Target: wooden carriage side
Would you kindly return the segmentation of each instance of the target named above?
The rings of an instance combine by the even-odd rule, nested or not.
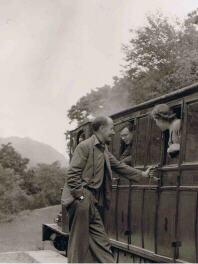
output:
[[[115,180],[113,187],[113,203],[110,221],[113,225],[106,223],[107,231],[111,225],[109,234],[111,238],[112,243],[117,250],[119,262],[132,261],[131,258],[135,261],[147,261],[166,262],[181,261],[197,262],[197,210],[198,172],[198,97],[198,86],[196,84],[173,93],[151,101],[112,116],[115,123],[116,134],[112,143],[114,146],[112,148],[113,153],[118,156],[119,151],[118,137],[119,139],[119,125],[127,121],[134,120],[136,128],[136,136],[132,151],[132,158],[136,168],[142,169],[149,165],[159,165],[159,173],[160,181],[158,185],[147,182],[130,185],[125,182]],[[180,155],[177,159],[170,159],[166,152],[166,134],[161,133],[149,115],[153,106],[160,103],[167,103],[172,107],[182,121],[182,135]],[[117,148],[115,145],[117,141]]]
[[[160,180],[158,184],[152,181],[146,181],[135,184],[131,184],[126,180],[118,177],[119,175],[114,174],[112,189],[113,189],[112,202],[111,209],[105,213],[105,225],[111,240],[118,262],[198,262],[198,193],[198,99],[198,84],[196,84],[176,91],[170,94],[149,101],[111,116],[114,121],[116,133],[109,148],[112,153],[118,158],[120,153],[120,128],[125,122],[129,121],[134,123],[136,132],[131,154],[134,166],[140,169],[144,169],[150,165],[159,165],[158,171]],[[182,131],[180,155],[177,159],[170,159],[166,152],[167,144],[167,135],[159,130],[149,114],[154,106],[160,103],[166,103],[172,107],[182,121]],[[43,240],[49,240],[54,231],[59,236],[68,236],[66,209],[62,207],[62,229],[56,227],[51,225],[43,225]],[[70,135],[70,158],[78,142],[80,136],[83,132],[86,138],[92,135],[90,121],[73,130]]]

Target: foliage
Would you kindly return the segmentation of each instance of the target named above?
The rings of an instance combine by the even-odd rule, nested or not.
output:
[[[44,164],[38,164],[38,165],[34,170],[34,179],[33,184],[36,190],[37,191],[32,194],[36,196],[37,195],[44,195],[46,204],[43,204],[43,206],[50,205],[54,205],[60,203],[61,193],[61,189],[64,185],[64,183],[66,175],[66,170],[65,168],[61,168],[59,162],[55,162],[50,165]]]
[[[198,32],[196,26],[192,22],[192,18],[191,14],[183,23],[179,22],[171,24],[169,20],[161,15],[159,14],[156,16],[151,16],[147,17],[148,25],[136,31],[134,38],[131,39],[130,44],[124,47],[124,51],[126,56],[126,60],[125,73],[128,78],[131,79],[134,85],[133,93],[131,95],[136,102],[138,103],[163,94],[170,92],[194,82],[198,80],[198,57],[197,53],[198,47]]]
[[[77,104],[72,106],[68,112],[68,116],[71,121],[77,120],[79,125],[80,124],[89,120],[93,117],[99,115],[111,115],[116,111],[120,111],[126,108],[129,105],[128,98],[132,88],[131,86],[131,82],[129,79],[124,77],[121,79],[114,77],[113,87],[106,85],[102,87],[92,91],[85,96],[81,97]],[[125,88],[125,92],[123,94],[123,87]]]
[[[10,169],[4,169],[0,164],[0,183],[1,181],[0,190],[0,217],[5,217],[11,214],[16,213],[26,207],[28,203],[28,197],[24,191],[20,188],[20,177],[14,173],[14,170]]]
[[[175,90],[198,81],[198,11],[196,10],[188,15],[187,18],[182,21],[175,20],[175,22],[170,21],[168,18],[159,13],[147,17],[147,25],[136,30],[131,30],[132,35],[129,44],[123,46],[124,60],[125,61],[122,72],[122,78],[114,77],[114,82],[112,87],[106,85],[91,92],[81,98],[68,112],[68,116],[71,122],[75,120],[80,123],[87,120],[90,114],[93,116],[101,114],[109,115],[147,100]]]
[[[72,106],[70,110],[68,112],[68,116],[71,121],[74,120],[76,120],[80,122],[88,120],[88,116],[89,116],[91,112],[92,114],[93,115],[99,111],[100,108],[101,110],[104,106],[104,102],[105,100],[104,93],[107,97],[110,92],[111,94],[111,87],[106,85],[104,87],[98,88],[95,90],[93,90],[85,96],[81,97],[77,104]]]
[[[27,165],[29,161],[30,160],[26,158],[22,158],[20,154],[16,152],[11,143],[7,143],[9,144],[2,144],[2,146],[0,150],[0,163],[3,168],[8,168],[13,169],[16,174],[23,174],[27,167]]]
[[[22,158],[15,150],[10,144],[6,145],[2,145],[2,147],[0,150],[0,182],[1,182],[0,189],[0,220],[9,218],[10,215],[17,213],[22,210],[28,209],[32,209],[58,204],[60,203],[61,193],[61,187],[63,187],[66,175],[66,169],[60,166],[59,162],[55,162],[49,165],[45,164],[38,164],[35,168],[26,169],[28,159]]]

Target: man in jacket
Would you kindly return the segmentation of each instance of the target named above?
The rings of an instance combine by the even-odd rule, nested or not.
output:
[[[89,262],[110,263],[114,262],[114,258],[111,249],[110,243],[104,229],[104,226],[98,210],[98,206],[106,208],[109,208],[111,199],[112,171],[113,170],[132,181],[137,182],[143,177],[149,177],[150,170],[151,168],[144,172],[129,166],[119,161],[109,152],[106,143],[108,145],[114,132],[112,119],[104,116],[96,117],[92,124],[94,134],[88,139],[83,141],[76,147],[69,167],[66,181],[62,195],[62,202],[67,208],[69,216],[69,228],[70,232],[68,250],[68,261],[71,262],[80,263]]]

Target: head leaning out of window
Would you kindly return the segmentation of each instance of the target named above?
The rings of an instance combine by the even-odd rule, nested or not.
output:
[[[166,104],[159,104],[154,107],[151,113],[151,115],[155,122],[158,127],[163,131],[169,130],[169,146],[167,150],[168,153],[178,153],[180,149],[180,136],[181,124],[181,120],[176,117],[176,115],[170,107]]]

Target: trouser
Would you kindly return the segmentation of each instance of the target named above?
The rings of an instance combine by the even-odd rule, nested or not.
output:
[[[110,263],[115,262],[111,249],[110,243],[106,233],[104,229],[104,226],[96,205],[96,201],[92,193],[86,190],[86,194],[84,200],[74,200],[72,204],[68,207],[69,221],[69,226],[70,232],[68,248],[68,263]]]

